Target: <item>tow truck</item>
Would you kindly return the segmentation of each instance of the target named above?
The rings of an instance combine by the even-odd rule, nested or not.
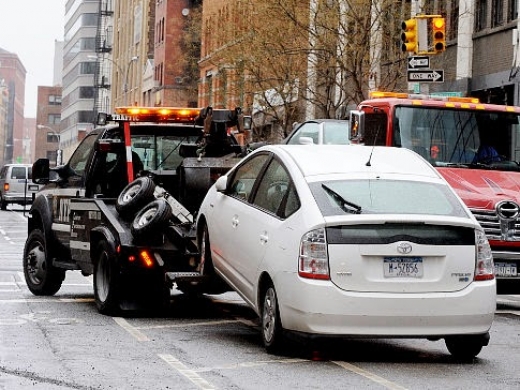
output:
[[[208,267],[204,269],[196,240],[196,228],[193,217],[212,183],[240,160],[248,148],[238,141],[247,128],[240,108],[233,109],[154,107],[119,107],[113,115],[100,115],[97,128],[86,135],[65,165],[50,168],[48,159],[39,159],[33,165],[33,182],[45,185],[35,196],[28,218],[28,237],[24,247],[23,270],[28,289],[35,295],[54,295],[60,290],[67,271],[78,270],[85,276],[93,275],[95,302],[100,313],[113,315],[125,310],[145,308],[161,308],[168,303],[173,286],[186,293],[223,292],[229,289]]]
[[[485,104],[472,97],[440,96],[374,91],[368,100],[362,102],[350,114],[351,133],[350,138],[353,143],[369,145],[382,145],[409,148],[420,154],[439,170],[466,204],[484,229],[491,246],[494,259],[498,293],[520,293],[520,192],[520,107],[503,105]]]

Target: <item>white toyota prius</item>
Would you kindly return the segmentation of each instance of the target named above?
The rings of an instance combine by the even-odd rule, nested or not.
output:
[[[447,183],[427,161],[408,149],[352,145],[270,145],[254,151],[213,185],[204,200],[197,218],[198,238],[202,256],[200,269],[205,275],[223,278],[261,317],[263,343],[269,352],[279,352],[288,331],[305,336],[426,338],[432,340],[444,339],[449,352],[457,358],[472,359],[487,345],[496,306],[496,288],[491,251],[485,234],[471,213]]]

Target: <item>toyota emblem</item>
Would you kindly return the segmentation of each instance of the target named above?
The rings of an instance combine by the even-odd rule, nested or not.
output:
[[[516,220],[519,216],[520,212],[520,206],[516,203],[512,201],[502,201],[496,204],[496,211],[499,218],[503,220],[510,221]]]
[[[410,243],[402,242],[397,245],[397,251],[402,254],[407,254],[411,253],[412,249],[412,247]]]

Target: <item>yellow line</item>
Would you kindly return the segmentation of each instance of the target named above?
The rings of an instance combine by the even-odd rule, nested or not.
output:
[[[348,363],[340,361],[333,361],[331,362],[347,370],[362,376],[379,384],[389,389],[394,390],[406,390],[406,388],[396,384],[370,372],[364,370],[358,367]]]
[[[129,324],[124,318],[119,317],[115,317],[113,318],[116,323],[130,334],[138,341],[144,342],[149,341],[149,339],[145,334],[141,332],[136,328]]]
[[[166,362],[177,371],[188,379],[199,388],[205,390],[213,390],[217,388],[214,386],[200,376],[194,371],[189,369],[181,362],[173,356],[168,354],[159,354],[158,356]]]

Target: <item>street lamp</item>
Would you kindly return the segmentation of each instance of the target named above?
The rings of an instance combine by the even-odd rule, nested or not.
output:
[[[57,133],[54,129],[48,126],[40,124],[38,124],[37,127],[40,130],[45,129],[50,130],[50,134],[56,137],[58,143],[58,147],[56,151],[56,166],[58,166],[62,164],[62,159],[61,138],[61,134]]]
[[[126,70],[123,70],[119,64],[115,61],[108,57],[100,57],[92,55],[88,56],[89,59],[94,59],[100,62],[107,60],[113,64],[117,68],[119,72],[124,78],[123,89],[122,87],[123,93],[123,105],[127,106],[128,104],[127,93],[129,89],[129,73],[131,64],[140,58],[136,56],[131,57],[126,67]]]

